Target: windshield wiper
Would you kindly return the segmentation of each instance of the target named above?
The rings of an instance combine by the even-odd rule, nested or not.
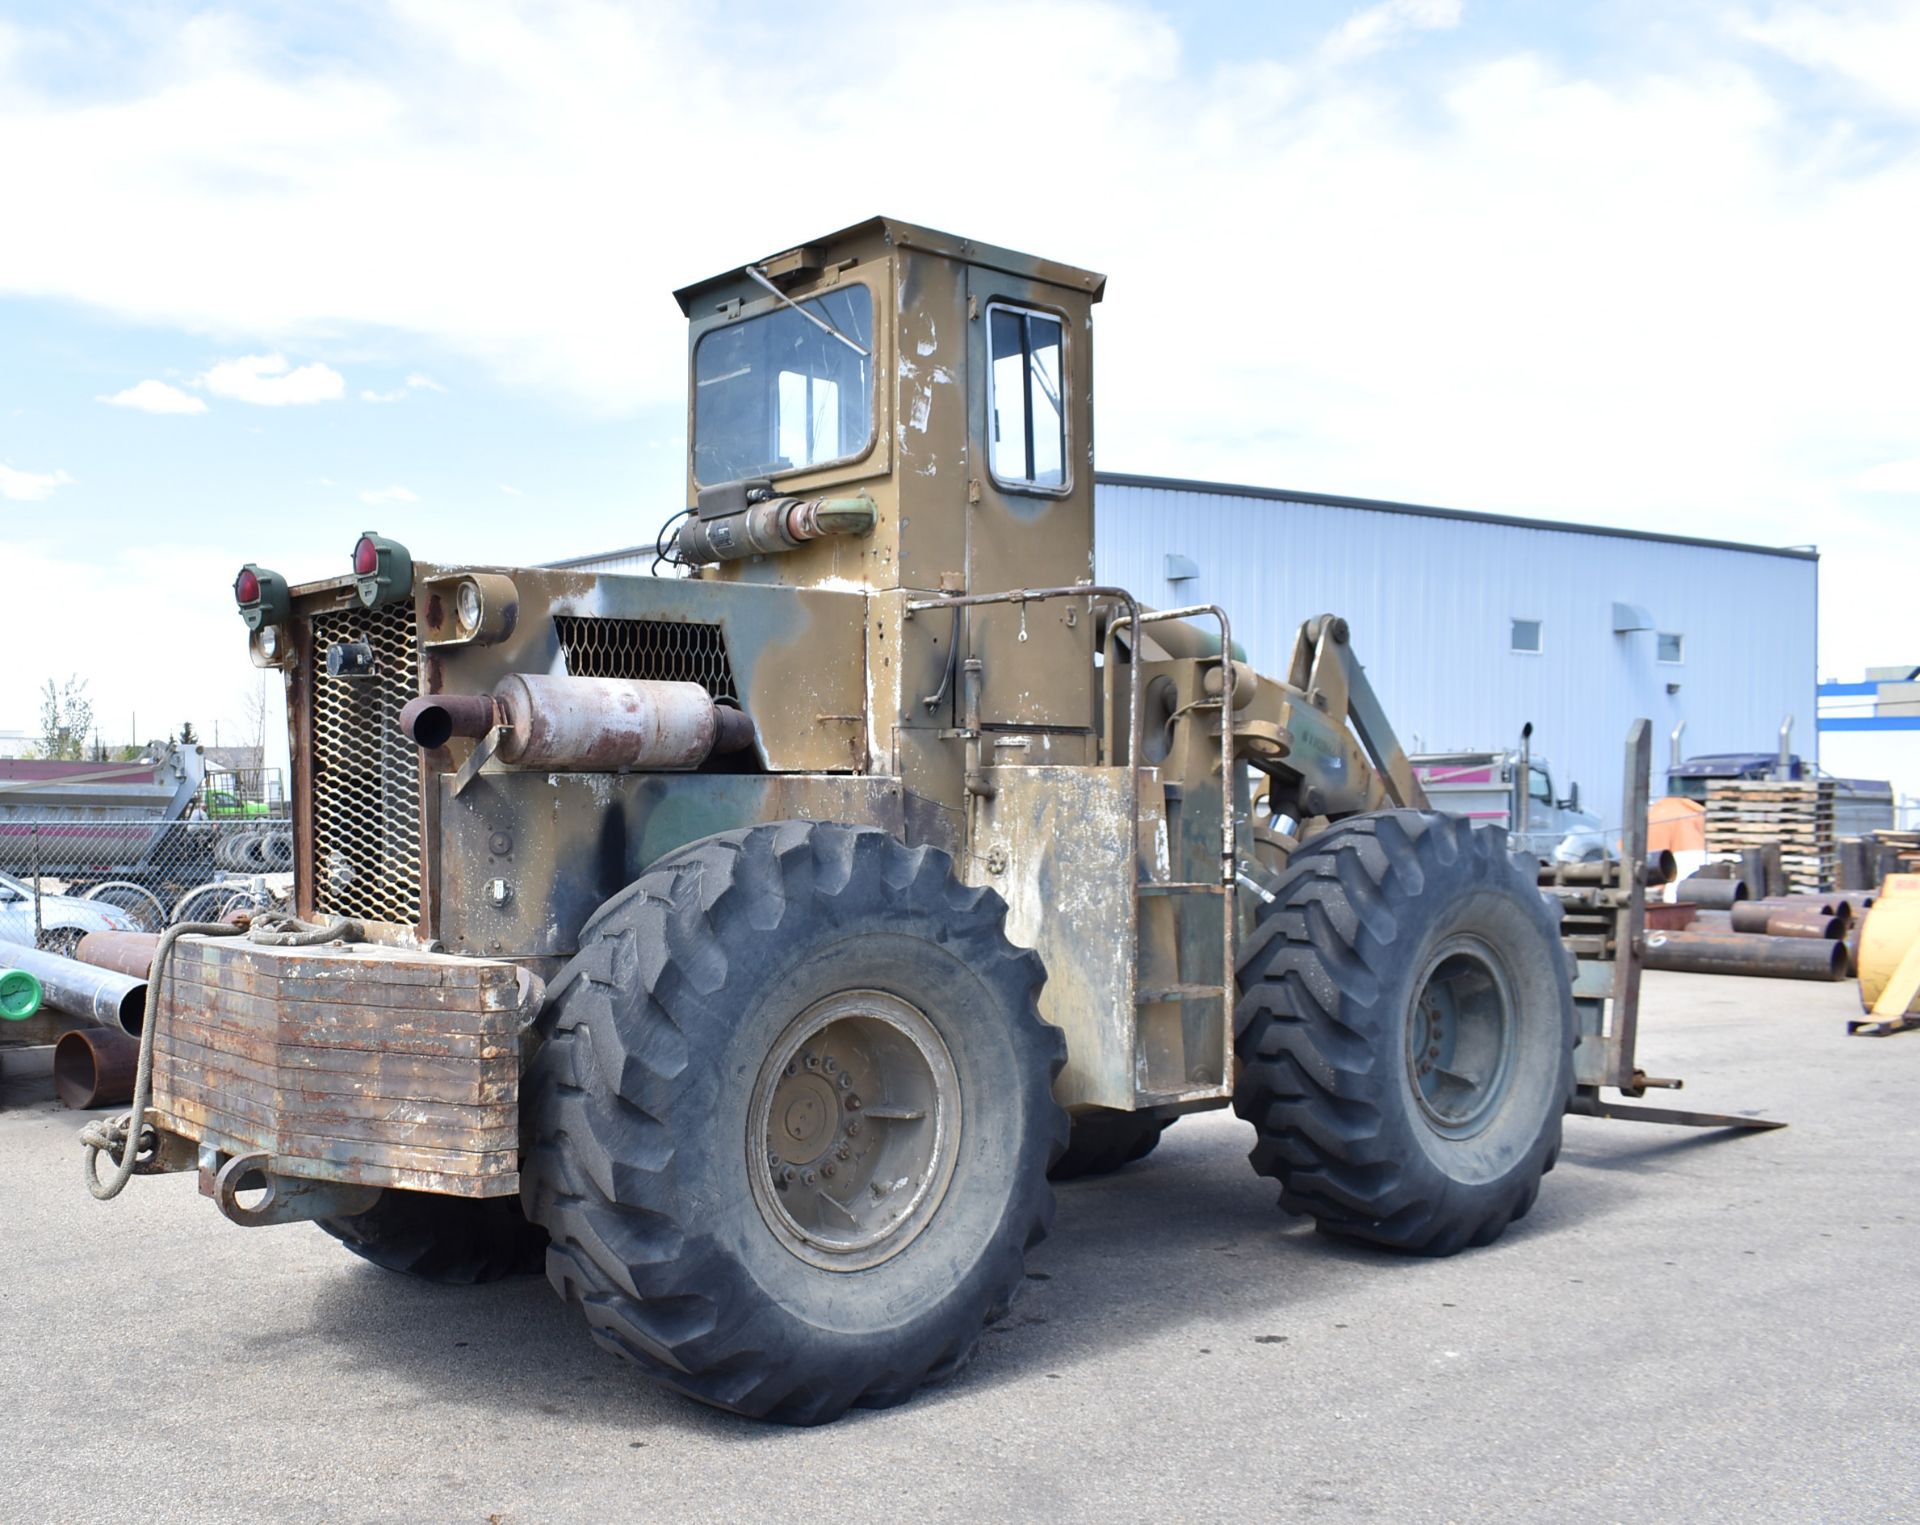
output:
[[[759,267],[749,265],[745,267],[747,274],[760,285],[808,321],[847,346],[864,359],[869,358],[869,352],[854,340],[843,333],[827,321],[796,302],[780,289]]]

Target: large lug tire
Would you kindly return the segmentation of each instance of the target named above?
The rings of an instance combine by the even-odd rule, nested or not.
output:
[[[546,1233],[526,1220],[517,1197],[472,1199],[392,1189],[383,1192],[372,1208],[358,1215],[317,1220],[318,1226],[362,1258],[389,1270],[437,1283],[467,1285],[538,1273],[544,1263]]]
[[[1528,1211],[1557,1155],[1573,1085],[1572,1052],[1576,1038],[1567,956],[1558,937],[1559,906],[1540,894],[1531,858],[1507,851],[1503,832],[1444,815],[1390,810],[1352,818],[1333,827],[1298,852],[1240,957],[1235,1111],[1257,1129],[1253,1166],[1280,1181],[1282,1208],[1312,1216],[1323,1231],[1411,1253],[1439,1256],[1490,1243]]]
[[[1145,1157],[1156,1148],[1164,1131],[1176,1120],[1174,1116],[1150,1110],[1129,1112],[1101,1108],[1073,1114],[1068,1146],[1050,1170],[1050,1179],[1061,1181],[1108,1174]]]
[[[671,854],[594,915],[542,1014],[544,1041],[528,1073],[523,1192],[529,1216],[549,1231],[548,1278],[585,1316],[596,1341],[688,1396],[747,1415],[804,1425],[830,1420],[853,1405],[888,1406],[956,1370],[1023,1283],[1024,1252],[1047,1232],[1054,1208],[1046,1168],[1064,1146],[1068,1124],[1050,1089],[1064,1059],[1064,1038],[1037,1013],[1042,964],[1007,940],[1000,897],[959,883],[945,853],[906,847],[882,831],[791,821],[721,834]]]

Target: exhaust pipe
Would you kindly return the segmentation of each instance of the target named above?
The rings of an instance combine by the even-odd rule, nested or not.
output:
[[[1530,739],[1533,727],[1530,721],[1523,725],[1520,734],[1515,784],[1516,799],[1511,815],[1514,826],[1513,833],[1523,845],[1530,832]]]
[[[1779,733],[1779,740],[1775,776],[1776,780],[1787,780],[1791,778],[1790,748],[1794,717],[1791,713],[1783,718]]]

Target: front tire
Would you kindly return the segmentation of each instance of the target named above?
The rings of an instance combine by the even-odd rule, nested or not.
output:
[[[1323,1231],[1405,1252],[1438,1256],[1490,1243],[1528,1211],[1559,1150],[1563,1116],[1572,1096],[1575,1027],[1567,957],[1558,938],[1558,906],[1540,894],[1530,856],[1508,852],[1503,832],[1443,814],[1391,810],[1350,818],[1311,841],[1296,856],[1240,958],[1235,1111],[1258,1130],[1251,1159],[1257,1171],[1280,1180],[1282,1208],[1312,1216]]]
[[[688,1396],[746,1415],[808,1425],[832,1419],[852,1405],[890,1405],[957,1369],[1022,1284],[1025,1250],[1045,1234],[1054,1208],[1045,1170],[1066,1141],[1066,1118],[1050,1094],[1065,1042],[1036,1012],[1043,966],[1007,941],[1000,897],[959,883],[944,852],[909,848],[879,831],[796,821],[719,834],[669,856],[596,914],[550,996],[527,1089],[530,1145],[522,1165],[528,1215],[549,1230],[548,1278],[585,1315],[596,1341]]]

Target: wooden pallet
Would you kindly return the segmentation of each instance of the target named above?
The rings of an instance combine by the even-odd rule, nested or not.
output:
[[[1838,846],[1834,829],[1834,786],[1831,780],[1792,781],[1711,781],[1704,818],[1705,844],[1710,858],[1737,858],[1743,849],[1776,846],[1791,891],[1823,891],[1833,887],[1838,863]]]

